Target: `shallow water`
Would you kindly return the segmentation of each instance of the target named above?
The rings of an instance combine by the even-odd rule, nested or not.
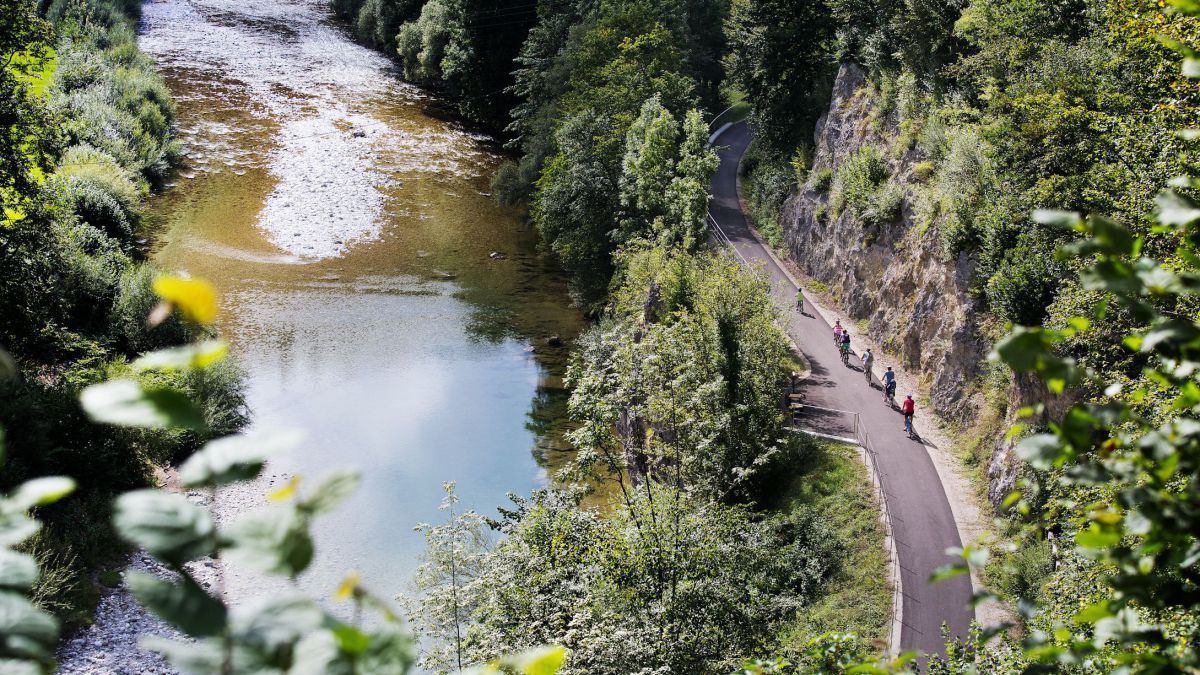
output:
[[[316,592],[329,593],[347,569],[357,569],[375,591],[386,598],[404,590],[423,546],[414,524],[437,519],[442,481],[455,480],[465,505],[487,513],[506,503],[505,492],[528,493],[563,456],[561,375],[567,347],[546,345],[549,336],[574,337],[582,319],[569,305],[563,278],[536,250],[535,237],[516,212],[496,206],[487,193],[488,179],[499,160],[491,141],[446,119],[445,104],[402,82],[387,58],[353,43],[326,10],[326,0],[299,0],[246,3],[241,0],[156,0],[145,3],[140,46],[155,59],[178,101],[180,135],[188,156],[175,185],[152,205],[163,234],[156,256],[159,265],[210,279],[222,293],[221,329],[243,364],[255,428],[300,427],[309,433],[303,448],[273,461],[257,492],[296,473],[304,485],[334,468],[353,467],[363,472],[363,485],[350,503],[318,525],[318,561],[303,583]],[[234,574],[233,590],[255,592],[253,577]]]

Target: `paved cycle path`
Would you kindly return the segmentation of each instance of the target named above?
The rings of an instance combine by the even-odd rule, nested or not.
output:
[[[721,162],[713,180],[710,213],[740,256],[753,265],[762,265],[769,276],[777,302],[789,309],[788,332],[804,352],[812,371],[803,384],[807,404],[860,413],[861,423],[877,453],[878,468],[883,477],[901,571],[903,603],[900,649],[943,654],[942,624],[948,624],[952,636],[966,636],[975,612],[968,605],[972,590],[966,574],[932,585],[927,581],[936,568],[953,561],[944,550],[962,545],[945,491],[925,446],[905,436],[902,416],[883,402],[881,390],[868,386],[857,358],[851,360],[852,367],[843,366],[832,338],[832,327],[808,305],[804,316],[794,310],[796,287],[751,232],[738,200],[736,183],[739,161],[751,139],[750,127],[744,122],[726,128],[716,137]],[[898,402],[908,392],[897,391]],[[882,369],[877,360],[876,377]]]

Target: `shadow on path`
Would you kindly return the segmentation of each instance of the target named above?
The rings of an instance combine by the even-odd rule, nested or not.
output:
[[[946,549],[961,546],[957,526],[936,469],[918,435],[907,438],[899,411],[882,402],[876,389],[865,381],[860,367],[844,367],[832,339],[832,327],[813,310],[797,314],[793,300],[783,307],[792,315],[788,332],[803,350],[812,372],[802,384],[808,405],[859,413],[863,429],[869,434],[878,455],[878,464],[891,513],[891,524],[898,551],[903,591],[903,620],[900,639],[900,650],[917,650],[927,653],[944,653],[942,626],[948,624],[951,636],[966,636],[975,613],[968,605],[972,592],[970,581],[965,574],[931,586],[928,579],[937,568],[955,560],[944,553]],[[736,185],[738,164],[752,136],[747,124],[741,122],[726,129],[717,140],[721,162],[714,180],[710,213],[737,253],[750,264],[763,267],[778,296],[795,299],[796,289],[785,272],[779,268],[749,228],[740,207]],[[829,416],[812,420],[823,431],[835,423]],[[911,392],[897,392],[898,401]]]

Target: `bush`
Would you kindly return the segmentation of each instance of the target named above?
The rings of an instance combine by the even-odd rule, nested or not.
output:
[[[935,174],[935,165],[930,161],[923,161],[913,165],[913,175],[918,181],[925,182]]]
[[[1036,326],[1041,324],[1055,295],[1057,288],[1067,271],[1059,264],[1054,262],[1043,247],[1024,242],[1009,255],[987,282],[986,293],[991,309],[1004,319],[1023,326]]]
[[[814,168],[810,173],[809,182],[813,189],[820,193],[826,193],[830,190],[833,180],[833,170],[828,167],[822,167],[818,169]]]
[[[424,5],[418,18],[402,25],[396,38],[397,50],[400,56],[406,79],[423,82],[438,82],[442,80],[442,63],[446,48],[450,40],[450,9],[440,0],[431,0]]]
[[[147,318],[159,301],[151,287],[157,273],[150,264],[137,264],[129,267],[120,276],[116,298],[112,305],[110,336],[125,354],[134,354],[149,351],[167,346],[182,344],[192,339],[194,331],[177,316],[173,314],[153,328],[147,324]]]
[[[889,174],[889,170],[881,153],[877,147],[870,145],[865,145],[838,166],[833,182],[833,192],[839,211],[845,207],[857,218],[861,218],[863,214],[870,206],[871,200],[876,190]]]
[[[997,585],[1009,598],[1031,599],[1037,597],[1041,589],[1054,571],[1051,542],[1044,538],[1031,545],[1023,545],[1004,560],[1000,569]]]
[[[865,225],[881,226],[894,222],[900,218],[905,196],[905,190],[898,184],[891,181],[886,181],[875,190],[869,197],[867,206],[862,210],[861,219]]]
[[[65,210],[117,240],[126,251],[132,248],[135,228],[140,219],[143,192],[134,175],[116,162],[113,156],[86,146],[75,146],[66,151],[59,170],[54,176],[53,185],[58,189],[61,202]]]

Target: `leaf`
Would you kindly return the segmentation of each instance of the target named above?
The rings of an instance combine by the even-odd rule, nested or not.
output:
[[[566,661],[566,649],[561,646],[552,646],[532,649],[515,655],[502,658],[502,664],[516,669],[525,675],[556,675]]]
[[[32,556],[7,549],[0,549],[0,588],[22,592],[29,590],[36,582],[39,576],[38,564]]]
[[[1078,228],[1083,222],[1079,213],[1069,211],[1049,209],[1038,209],[1033,212],[1032,219],[1036,222],[1043,225],[1070,228]]]
[[[137,600],[152,611],[160,618],[192,637],[209,637],[219,635],[226,627],[227,613],[223,604],[206,592],[188,575],[181,575],[179,583],[171,582],[152,574],[136,571],[128,571],[124,576],[126,583]]]
[[[221,675],[224,664],[224,655],[218,642],[209,640],[194,642],[187,642],[169,639],[158,636],[146,636],[138,642],[143,648],[160,654],[177,670],[192,675]]]
[[[1164,190],[1155,199],[1157,209],[1158,221],[1165,225],[1184,227],[1200,219],[1200,209],[1189,199],[1172,190]]]
[[[271,492],[267,495],[269,500],[274,501],[282,501],[287,499],[296,494],[300,483],[300,476],[292,476],[285,485]]]
[[[1088,606],[1074,615],[1072,619],[1073,622],[1080,625],[1093,624],[1102,619],[1110,617],[1114,615],[1113,611],[1110,607],[1108,601],[1103,601]]]
[[[1120,542],[1121,536],[1119,532],[1106,529],[1099,529],[1094,527],[1078,532],[1075,536],[1076,543],[1081,547],[1086,549],[1099,550],[1111,548]]]
[[[234,610],[231,620],[232,631],[239,643],[253,649],[277,668],[285,668],[290,664],[285,660],[279,660],[280,656],[289,657],[293,646],[307,633],[320,627],[325,615],[314,601],[298,592],[286,591],[281,594],[253,600],[239,606]]]
[[[254,512],[244,517],[227,530],[225,537],[228,546],[223,551],[230,560],[260,571],[294,577],[304,571],[312,561],[314,550],[313,543],[304,520],[293,508],[269,508]]]
[[[311,495],[301,503],[301,507],[314,514],[329,513],[354,493],[360,482],[360,476],[357,472],[349,471],[339,471],[325,477]]]
[[[175,307],[188,318],[198,323],[209,324],[215,319],[218,310],[215,290],[208,282],[201,279],[192,279],[169,275],[163,275],[154,280],[153,287],[155,294]]]
[[[1048,470],[1057,464],[1066,454],[1057,436],[1050,434],[1035,434],[1024,439],[1016,446],[1015,453],[1019,458],[1042,470]]]
[[[363,654],[370,645],[370,636],[358,629],[352,626],[341,624],[331,629],[340,650],[346,653],[357,656]]]
[[[353,571],[348,573],[335,592],[333,598],[339,600],[344,600],[350,598],[361,583],[361,577],[358,572]]]
[[[25,541],[38,532],[41,526],[39,522],[20,513],[0,517],[0,546],[9,547],[15,546]]]
[[[119,379],[85,387],[80,397],[82,407],[93,421],[123,426],[158,428],[176,427],[203,431],[206,426],[203,414],[182,392],[170,389],[143,389],[135,380]]]
[[[49,477],[35,478],[20,485],[10,499],[20,510],[27,510],[36,506],[50,505],[75,491],[76,483],[71,478],[55,476]]]
[[[228,344],[220,340],[209,340],[203,342],[159,350],[145,354],[131,364],[133,369],[139,371],[154,370],[171,371],[203,368],[224,358],[229,350]]]
[[[48,660],[52,654],[58,640],[59,630],[57,621],[51,616],[33,606],[27,598],[20,594],[8,591],[0,591],[0,634],[3,638],[0,642],[0,656],[33,659],[43,661]]]
[[[180,477],[184,485],[191,487],[206,485],[215,486],[252,478],[258,475],[270,455],[294,447],[300,443],[304,436],[299,432],[286,432],[228,436],[210,442],[186,460],[180,468]]]
[[[938,567],[929,577],[929,584],[939,583],[965,574],[969,571],[965,565],[956,563],[954,564],[949,564]]]
[[[1137,246],[1136,239],[1129,230],[1120,225],[1116,221],[1100,216],[1090,216],[1087,222],[1090,231],[1092,243],[1098,246],[1104,252],[1113,255],[1130,255],[1134,253]]]
[[[185,497],[154,490],[141,490],[123,494],[115,501],[114,525],[121,536],[167,562],[179,564],[211,554],[215,545],[215,527],[209,513],[204,509],[188,501]]]
[[[0,381],[15,379],[18,374],[18,369],[15,362],[9,353],[0,348]]]

